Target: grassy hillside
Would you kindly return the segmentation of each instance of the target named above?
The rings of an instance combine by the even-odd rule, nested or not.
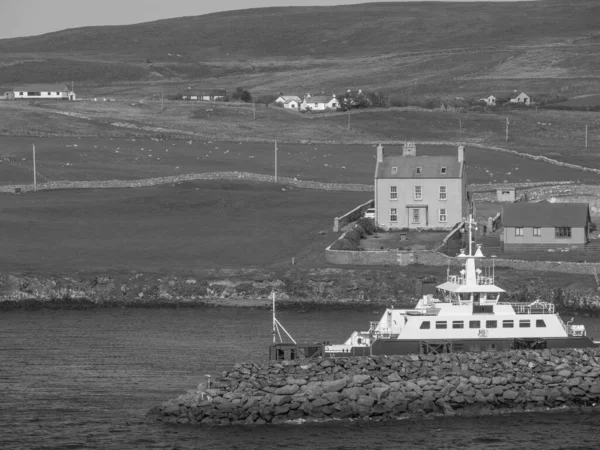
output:
[[[0,40],[0,85],[31,82],[76,81],[80,93],[97,95],[99,86],[122,95],[146,94],[150,85],[170,83],[173,91],[187,87],[223,87],[231,89],[240,84],[256,92],[293,91],[327,92],[356,87],[383,90],[390,93],[402,91],[451,94],[509,88],[546,91],[566,88],[577,93],[589,93],[600,74],[598,59],[600,44],[597,20],[600,15],[600,4],[593,0],[543,0],[530,2],[432,3],[386,3],[340,6],[249,9],[124,26],[87,27],[23,38]]]

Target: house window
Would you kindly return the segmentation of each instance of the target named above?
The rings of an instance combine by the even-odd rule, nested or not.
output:
[[[523,227],[515,227],[515,236],[523,236]]]
[[[572,228],[570,227],[556,227],[555,230],[555,234],[557,238],[570,238],[572,235]]]
[[[502,195],[510,195],[510,191],[502,191]]]
[[[512,320],[503,320],[502,326],[504,327],[502,328],[514,328],[514,321]]]
[[[390,221],[393,222],[397,222],[398,218],[397,213],[397,209],[395,208],[391,208],[390,211]]]
[[[446,174],[447,170],[447,168],[446,167],[442,167],[440,172],[441,172],[442,175]]]
[[[495,320],[490,320],[486,321],[486,328],[497,328],[497,321]]]
[[[447,322],[445,321],[436,321],[436,329],[447,329]]]
[[[417,200],[422,200],[422,186],[415,186],[414,189],[414,199]]]
[[[390,186],[390,200],[397,200],[397,186]]]
[[[447,219],[446,209],[440,209],[439,212],[439,222],[444,223],[448,220]]]
[[[25,94],[23,92],[19,92],[19,95],[23,96],[21,95]]]
[[[447,187],[445,186],[439,186],[439,199],[442,200],[446,200],[447,198]]]
[[[541,237],[541,227],[533,227],[533,236]]]
[[[398,167],[394,167],[396,166],[392,167],[392,172],[391,170],[392,175],[396,175],[398,171]]]
[[[530,320],[520,320],[519,323],[519,327],[522,328],[529,328],[531,327],[531,323]]]
[[[542,319],[537,319],[536,322],[536,327],[546,327],[545,321]]]
[[[56,92],[56,95],[60,95],[60,92]]]
[[[430,329],[430,321],[423,321],[420,326],[420,329]]]
[[[420,223],[420,210],[418,209],[413,209],[412,212],[412,222],[413,224],[417,224]]]
[[[481,326],[481,322],[477,320],[475,321],[469,321],[469,328],[476,329],[480,328]]]
[[[452,324],[452,328],[455,329],[463,329],[464,327],[464,322],[462,321],[453,321]]]
[[[418,174],[422,174],[422,168],[421,166],[417,166],[416,169],[416,173]]]

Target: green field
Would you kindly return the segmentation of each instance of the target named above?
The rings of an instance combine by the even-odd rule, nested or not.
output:
[[[3,249],[0,259],[0,271],[51,274],[103,271],[114,272],[140,271],[193,274],[196,269],[231,267],[250,268],[254,267],[275,268],[290,266],[293,256],[300,267],[324,265],[324,248],[335,239],[332,232],[333,218],[372,198],[369,193],[323,192],[282,187],[278,185],[209,181],[137,189],[87,190],[50,191],[17,195],[0,195],[0,205],[3,215],[0,243]]]
[[[215,142],[208,140],[163,140],[144,138],[127,139],[97,138],[37,138],[36,143],[36,165],[39,173],[51,180],[81,180],[85,181],[123,179],[127,180],[195,173],[234,171],[274,175],[274,143],[232,142]],[[278,175],[302,180],[341,183],[372,184],[375,165],[375,145],[298,144],[278,143]],[[600,183],[600,174],[562,167],[505,153],[467,146],[468,181],[476,184],[509,182],[574,181],[593,184]],[[32,142],[30,138],[0,137],[0,158],[8,158],[23,165],[21,170],[7,164],[0,164],[0,183],[6,185],[32,183]],[[417,145],[417,152],[423,155],[455,155],[457,151],[454,146]],[[386,151],[392,154],[401,152],[401,145],[385,145]]]

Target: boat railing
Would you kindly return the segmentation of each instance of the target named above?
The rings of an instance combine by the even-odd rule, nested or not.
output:
[[[462,285],[466,285],[467,281],[465,276],[455,275],[449,275],[447,278],[447,282]],[[476,285],[494,285],[494,278],[485,276],[476,276]]]
[[[516,314],[555,314],[555,305],[551,303],[545,302],[536,302],[531,303],[500,302],[496,304],[501,305],[508,305],[512,307]]]

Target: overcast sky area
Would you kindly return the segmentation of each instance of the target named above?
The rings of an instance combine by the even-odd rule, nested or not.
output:
[[[386,2],[391,0],[219,0],[215,1],[205,0],[0,0],[0,39],[5,38],[36,35],[65,29],[96,25],[116,25],[138,23],[183,16],[200,15],[229,10],[279,6],[325,6],[347,4]],[[459,0],[468,2],[477,1],[508,1],[506,0]],[[454,0],[435,0],[439,1],[456,1]]]

